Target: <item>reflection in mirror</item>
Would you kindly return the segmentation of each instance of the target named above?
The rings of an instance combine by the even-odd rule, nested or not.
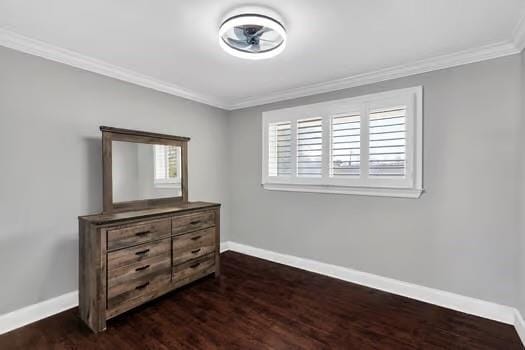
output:
[[[112,169],[113,191],[113,203],[150,199],[174,197],[178,197],[182,196],[181,185],[181,147],[169,145],[157,145],[118,141],[112,141]]]

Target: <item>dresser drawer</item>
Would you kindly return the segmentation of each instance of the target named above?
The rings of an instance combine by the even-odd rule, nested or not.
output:
[[[204,229],[215,225],[215,211],[204,211],[180,216],[172,218],[172,233],[176,235],[188,232]]]
[[[128,247],[162,238],[162,237],[171,235],[171,226],[170,219],[161,219],[163,220],[158,220],[146,222],[121,228],[108,230],[107,235],[107,248],[109,251]]]
[[[112,269],[108,269],[108,295],[111,296],[117,295],[128,290],[139,282],[150,279],[150,277],[171,272],[171,256],[154,256],[139,262],[121,267]]]
[[[171,238],[167,238],[150,243],[146,243],[136,246],[115,251],[108,253],[108,263],[107,261],[108,270],[110,270],[144,261],[155,257],[162,256],[169,259],[171,254]]]
[[[167,275],[168,283],[170,279],[171,269],[171,262],[169,259],[155,262],[144,268],[147,264],[134,266],[129,269],[121,269],[112,271],[112,278],[108,277],[108,285],[107,289],[108,299],[116,297],[120,295],[126,295],[129,293],[137,293],[144,289],[149,289],[149,285],[155,285],[159,280],[163,280]]]
[[[145,302],[165,292],[169,287],[171,277],[169,272],[150,276],[134,283],[126,285],[126,288],[121,290],[118,294],[110,295],[108,293],[106,317],[110,318]]]
[[[216,240],[215,236],[216,234],[215,227],[179,235],[173,238],[173,265],[175,266],[190,260],[209,254],[214,253],[216,248]]]
[[[209,274],[215,271],[215,256],[213,254],[201,257],[174,267],[172,279],[173,283],[178,284],[187,280],[192,280],[199,277]]]

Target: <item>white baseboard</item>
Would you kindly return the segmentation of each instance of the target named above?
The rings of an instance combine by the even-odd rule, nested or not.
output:
[[[221,253],[226,251],[230,250],[229,247],[229,242],[227,241],[221,241],[220,244],[220,251]]]
[[[312,260],[275,252],[229,241],[220,243],[220,252],[230,250],[298,268],[395,294],[477,316],[516,326],[516,331],[525,345],[525,322],[519,311],[515,308],[443,291],[355,270]],[[0,316],[0,334],[2,334],[72,308],[78,305],[78,292],[74,291],[33,305],[31,305]]]
[[[73,291],[57,297],[4,314],[0,316],[0,334],[2,334],[45,318],[69,309],[78,305],[78,291]]]
[[[515,312],[515,327],[518,334],[523,344],[525,345],[525,322],[520,312],[516,309]]]
[[[302,269],[380,290],[394,294],[399,295],[473,315],[509,324],[514,326],[516,309],[511,307],[498,304],[439,290],[380,276],[343,267],[271,251],[233,242],[228,242],[225,246],[230,250]]]

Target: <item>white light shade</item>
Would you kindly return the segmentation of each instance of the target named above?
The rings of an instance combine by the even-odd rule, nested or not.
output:
[[[285,49],[286,43],[286,32],[283,26],[277,21],[269,17],[261,15],[246,14],[232,17],[225,21],[221,26],[219,30],[219,43],[223,50],[234,56],[245,59],[265,59],[273,57],[279,54]],[[251,25],[265,27],[270,29],[279,35],[282,40],[279,44],[272,49],[258,52],[251,52],[237,49],[229,45],[224,39],[224,35],[233,28],[247,25]]]

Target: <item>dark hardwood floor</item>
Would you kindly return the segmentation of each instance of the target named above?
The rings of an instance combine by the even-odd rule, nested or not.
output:
[[[524,349],[513,327],[379,291],[232,252],[222,253],[222,276],[217,280],[210,277],[167,295],[140,308],[122,315],[108,323],[108,330],[95,336],[77,318],[77,309],[73,309],[0,336],[0,349],[228,349],[485,349]]]

